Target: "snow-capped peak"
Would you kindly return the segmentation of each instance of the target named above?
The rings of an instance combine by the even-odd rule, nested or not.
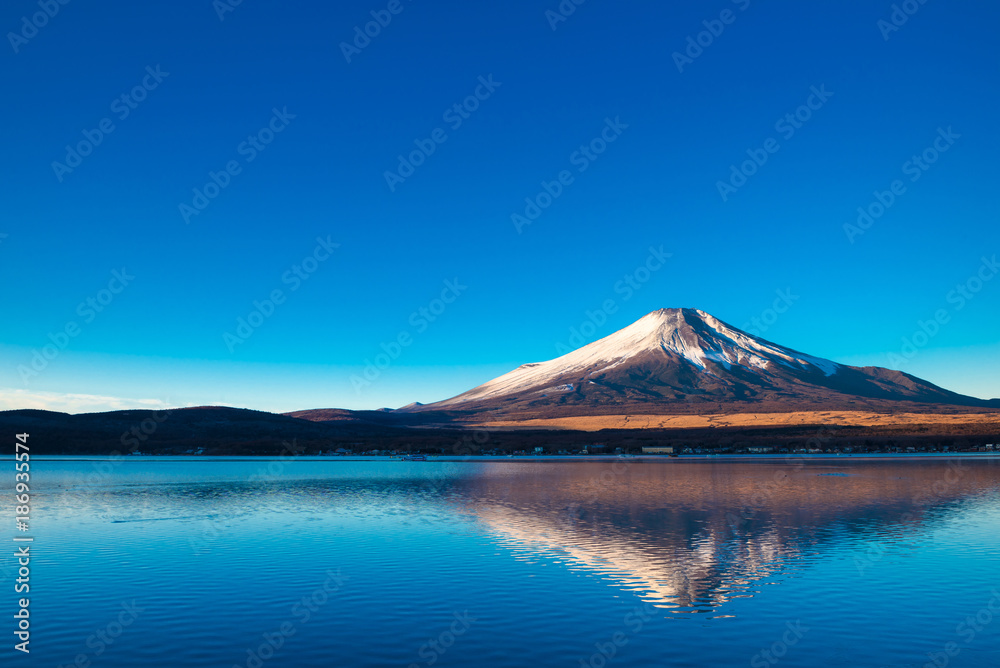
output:
[[[664,350],[675,353],[702,369],[706,369],[706,361],[710,360],[721,364],[728,369],[735,365],[765,369],[772,363],[803,367],[813,366],[821,370],[828,376],[835,374],[838,367],[836,363],[782,347],[746,333],[719,320],[704,311],[692,309],[662,309],[649,314],[620,333],[644,323],[643,330],[650,331],[653,341],[645,340],[645,344],[660,345]]]
[[[701,310],[681,308],[653,311],[634,323],[604,338],[548,362],[527,364],[452,399],[441,402],[437,406],[454,405],[531,391],[543,393],[568,392],[573,386],[567,383],[567,375],[597,376],[628,362],[633,358],[655,356],[677,357],[707,374],[714,375],[712,363],[729,370],[736,366],[764,375],[777,364],[799,371],[820,370],[826,377],[835,374],[839,368],[836,363],[782,347],[746,333],[721,321]]]

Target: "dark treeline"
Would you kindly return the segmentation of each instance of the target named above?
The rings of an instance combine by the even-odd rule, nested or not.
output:
[[[935,424],[867,427],[851,426],[732,427],[656,430],[605,430],[596,432],[512,429],[446,428],[415,424],[405,425],[389,415],[363,414],[327,422],[313,422],[283,415],[241,409],[207,408],[168,411],[125,411],[77,415],[28,410],[0,412],[0,428],[10,434],[30,432],[32,454],[115,454],[294,455],[315,455],[320,453],[388,451],[454,455],[533,453],[540,447],[547,454],[590,452],[596,454],[620,452],[638,454],[647,446],[672,446],[676,451],[739,452],[751,448],[773,448],[777,450],[872,451],[976,450],[988,444],[1000,444],[1000,434],[995,424]]]

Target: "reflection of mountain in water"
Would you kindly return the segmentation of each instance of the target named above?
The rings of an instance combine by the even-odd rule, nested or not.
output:
[[[672,462],[666,465],[637,463],[571,464],[545,466],[512,464],[486,469],[485,475],[461,481],[460,503],[521,558],[550,557],[572,568],[599,574],[656,605],[683,611],[708,611],[733,598],[754,595],[762,582],[790,567],[807,565],[819,544],[841,546],[846,556],[868,549],[865,541],[895,542],[925,530],[970,497],[995,488],[998,468],[988,462],[963,462],[957,467],[946,462],[852,462],[840,468],[821,464]]]
[[[768,460],[734,462],[681,460],[647,463],[636,460],[593,462],[290,462],[273,476],[260,479],[261,462],[230,463],[216,467],[189,463],[130,462],[99,481],[82,480],[76,471],[50,479],[38,493],[39,514],[114,523],[123,537],[176,521],[199,554],[226,549],[233,538],[289,516],[324,518],[337,527],[340,522],[462,524],[462,514],[483,526],[520,559],[552,558],[571,569],[594,574],[654,604],[678,611],[712,611],[733,598],[755,595],[762,584],[809,565],[819,554],[850,559],[868,551],[872,540],[892,548],[924,534],[968,506],[974,498],[1000,487],[1000,466],[988,460],[961,460],[958,467],[946,461],[870,461],[846,459],[828,463]],[[425,564],[447,577],[449,564],[445,561]],[[317,523],[316,532],[330,531]]]

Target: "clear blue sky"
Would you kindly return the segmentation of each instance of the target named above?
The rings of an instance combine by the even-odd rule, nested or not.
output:
[[[841,362],[893,366],[982,398],[1000,396],[1000,278],[983,282],[969,300],[952,295],[999,252],[998,5],[984,2],[928,2],[893,29],[891,1],[586,2],[562,22],[556,0],[485,3],[244,1],[229,12],[208,0],[69,2],[34,31],[37,2],[12,0],[0,12],[3,101],[0,245],[0,408],[42,406],[84,411],[135,405],[225,404],[280,411],[329,406],[372,408],[445,398],[526,362],[552,358],[588,316],[613,299],[615,310],[584,342],[606,335],[659,307],[699,307],[739,327],[765,317],[765,338]],[[843,229],[897,179],[905,190],[861,235]],[[223,337],[276,289],[285,300],[241,343]],[[350,380],[402,333],[409,345],[364,386]],[[720,187],[749,151],[768,160],[734,190]],[[543,180],[557,196],[529,226],[512,222],[543,191]],[[904,357],[904,342],[940,309],[948,320]],[[50,360],[31,359],[71,323],[80,328]],[[411,172],[399,160],[436,135],[433,153]],[[651,247],[672,254],[658,270],[618,284],[646,264]],[[79,163],[65,148],[96,138],[102,123],[113,128]],[[385,22],[376,36],[345,50],[374,13]],[[936,143],[946,150],[925,170],[907,162]],[[193,193],[210,182],[209,171],[227,186],[204,202]],[[766,311],[786,288],[797,298],[775,319]],[[432,322],[418,313],[445,306]]]

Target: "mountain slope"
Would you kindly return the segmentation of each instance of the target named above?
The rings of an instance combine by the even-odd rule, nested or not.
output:
[[[511,372],[445,401],[400,409],[407,412],[438,411],[517,413],[534,416],[601,414],[626,411],[639,413],[712,410],[736,404],[767,411],[816,408],[890,408],[895,402],[980,407],[996,406],[992,403],[951,392],[903,372],[875,367],[851,367],[789,349],[739,330],[702,311],[690,309],[663,309],[649,314],[628,327],[570,353],[547,362],[523,365]]]

